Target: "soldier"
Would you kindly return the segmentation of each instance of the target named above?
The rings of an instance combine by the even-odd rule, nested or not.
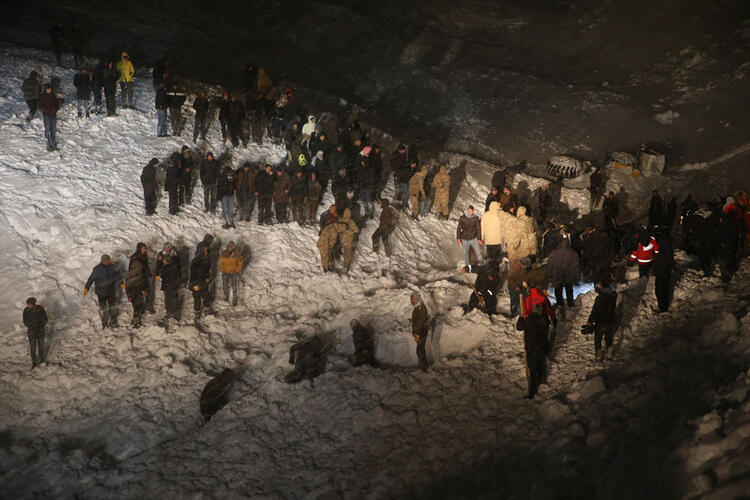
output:
[[[409,197],[413,218],[417,219],[422,211],[423,206],[427,199],[427,196],[424,189],[424,180],[427,174],[427,169],[424,165],[420,170],[414,173],[409,180]]]
[[[432,188],[435,192],[435,197],[433,210],[437,215],[440,218],[447,220],[449,215],[449,203],[450,185],[451,183],[450,176],[447,171],[447,166],[441,164],[439,171],[432,180]]]
[[[302,170],[297,170],[291,180],[289,192],[293,219],[301,225],[305,222],[304,213],[304,205],[307,188],[307,181]]]
[[[36,297],[29,297],[26,301],[26,306],[23,311],[23,323],[27,330],[27,335],[30,347],[30,352],[32,360],[32,369],[40,364],[45,362],[45,326],[48,320],[45,310],[42,306],[38,305]]]
[[[326,225],[322,228],[317,245],[320,253],[323,271],[326,272],[333,270],[332,260],[331,258],[332,250],[336,244],[338,239],[338,235],[337,224],[334,222]],[[326,216],[325,212],[321,218],[322,219]]]
[[[344,210],[342,217],[337,222],[340,243],[343,251],[344,265],[347,273],[349,271],[358,234],[360,230],[356,223],[351,219],[351,212],[348,208]]]

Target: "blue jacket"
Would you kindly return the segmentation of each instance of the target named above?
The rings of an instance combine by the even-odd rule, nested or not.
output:
[[[121,278],[119,273],[115,264],[111,263],[107,266],[101,263],[94,267],[91,274],[88,279],[84,288],[89,290],[93,282],[95,285],[95,292],[97,296],[114,296],[116,291],[116,287],[121,283]]]

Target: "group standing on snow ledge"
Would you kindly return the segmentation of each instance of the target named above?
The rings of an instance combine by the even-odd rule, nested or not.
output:
[[[191,142],[162,160],[152,157],[140,173],[146,215],[156,215],[161,191],[167,193],[169,214],[174,217],[191,204],[199,180],[203,190],[202,211],[215,215],[220,206],[223,228],[243,228],[257,207],[257,225],[290,224],[319,227],[317,245],[323,272],[336,271],[336,259],[343,258],[339,272],[349,272],[356,258],[361,230],[377,216],[377,227],[372,236],[372,251],[393,255],[392,235],[402,214],[418,222],[433,214],[439,220],[448,220],[454,208],[459,208],[455,239],[464,256],[463,274],[476,274],[464,311],[468,314],[476,308],[491,317],[498,314],[498,295],[507,292],[511,307],[502,315],[517,319],[516,328],[524,333],[529,397],[533,397],[546,375],[546,357],[553,356],[557,323],[566,319],[566,309],[575,309],[574,285],[583,281],[594,283],[597,297],[582,332],[593,333],[596,359],[611,359],[618,323],[615,285],[626,262],[638,266],[640,276],[647,280],[653,273],[659,312],[669,311],[675,248],[698,256],[701,268],[709,277],[718,262],[723,282],[729,282],[750,245],[750,200],[744,190],[700,202],[689,195],[679,206],[675,196],[666,203],[655,189],[643,219],[623,222],[617,194],[606,191],[606,169],[597,167],[590,176],[591,217],[573,219],[556,197],[560,187],[557,183],[544,184],[532,192],[516,192],[509,168],[494,172],[481,215],[474,206],[453,207],[461,178],[446,165],[428,162],[418,140],[407,146],[399,143],[388,157],[361,123],[357,107],[340,114],[329,135],[320,120],[304,106],[291,86],[276,89],[266,71],[247,63],[242,72],[242,89],[209,97],[207,90],[198,90],[192,100],[172,61],[163,58],[153,69],[157,136],[181,137],[186,124],[182,109],[187,103],[195,113]],[[155,282],[160,282],[165,304],[165,325],[180,319],[180,290],[186,286],[193,296],[195,319],[212,310],[217,270],[222,274],[223,299],[236,307],[239,303],[239,280],[246,264],[242,247],[230,241],[221,252],[210,234],[197,244],[192,261],[166,242],[151,273],[146,245],[140,242],[123,272],[104,254],[87,281],[83,293],[95,286],[103,329],[117,326],[119,284],[133,307],[132,328],[140,327],[145,313],[153,311]],[[118,82],[123,108],[134,108],[135,69],[127,52],[121,52],[119,62],[105,58],[91,71],[83,66],[74,78],[78,117],[100,112],[103,89],[108,115],[115,115]],[[53,79],[42,88],[42,70],[36,67],[21,85],[29,109],[28,120],[41,110],[49,150],[56,150],[56,115],[63,104]],[[434,322],[420,293],[411,294],[411,327],[420,369],[429,368],[426,346]],[[291,381],[319,374],[322,345],[319,340],[296,343],[290,361],[295,367]],[[263,142],[266,138],[287,148],[283,162],[246,162],[232,166],[232,150]],[[34,366],[44,360],[44,311],[31,296],[24,312]],[[372,333],[366,326],[352,322],[355,345],[354,363],[376,365]],[[207,134],[216,118],[225,152],[217,156],[206,150]],[[62,28],[59,24],[51,30],[60,63]],[[335,202],[318,215],[319,206],[329,189]],[[390,179],[396,189],[393,201],[381,195]],[[555,307],[547,295],[550,288],[554,290]]]

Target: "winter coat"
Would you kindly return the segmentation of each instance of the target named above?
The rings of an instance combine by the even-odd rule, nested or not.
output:
[[[144,276],[144,269],[142,260],[131,258],[129,269],[124,278],[125,290],[128,299],[132,300],[143,293],[143,291],[148,291],[148,285],[145,277]]]
[[[155,109],[159,110],[160,109],[167,109],[169,101],[169,98],[167,94],[167,90],[166,90],[163,85],[155,90]]]
[[[164,190],[168,192],[169,191],[178,190],[180,183],[180,165],[179,161],[170,161],[167,167],[165,181]]]
[[[103,71],[103,84],[106,90],[110,92],[114,91],[116,87],[117,81],[119,80],[120,74],[115,66],[111,67],[105,67]]]
[[[492,202],[498,202],[498,206],[502,208],[500,204],[501,193],[494,193],[494,195],[491,191],[486,198],[485,203],[485,212],[488,210]]]
[[[119,73],[119,81],[124,82],[129,82],[133,81],[134,76],[135,72],[134,67],[132,63],[129,59],[124,58],[129,55],[125,52],[122,52],[121,56],[121,60],[117,63],[117,70]]]
[[[411,177],[409,181],[409,197],[416,197],[421,195],[421,197],[426,198],[426,195],[424,187],[424,181],[427,174],[427,170],[426,167],[422,167],[419,171],[415,172]]]
[[[648,222],[649,226],[652,226],[661,224],[664,216],[664,211],[663,202],[662,198],[658,195],[653,195],[650,201],[648,216]]]
[[[340,173],[337,173],[334,178],[332,182],[331,189],[332,193],[337,200],[346,196],[346,192],[350,189],[350,180],[348,174],[341,175]]]
[[[308,116],[308,120],[302,128],[302,136],[309,138],[315,131],[316,125],[316,121],[314,115]]]
[[[156,165],[158,164],[158,160],[154,158],[143,168],[140,178],[144,191],[153,191],[157,188],[156,171]]]
[[[359,166],[356,171],[357,189],[370,191],[374,190],[378,181],[378,173],[373,168],[368,161],[363,165]]]
[[[239,199],[248,199],[255,194],[255,179],[258,172],[251,168],[246,171],[243,167],[236,175],[236,191]]]
[[[289,202],[289,191],[291,187],[291,180],[288,174],[282,173],[281,175],[277,175],[274,181],[273,188],[273,199],[274,203],[281,203],[281,204]]]
[[[218,178],[219,174],[220,166],[219,162],[215,159],[210,161],[208,159],[204,159],[201,163],[200,170],[200,179],[203,186],[216,185]]]
[[[637,261],[639,265],[643,265],[651,263],[655,255],[659,253],[659,248],[655,238],[651,237],[646,245],[638,241],[637,248],[631,254],[629,258],[631,262]]]
[[[611,198],[607,197],[602,204],[602,209],[605,220],[615,220],[619,215],[619,206],[618,202],[616,198]]]
[[[329,159],[329,163],[331,172],[337,173],[341,170],[348,168],[348,160],[345,152],[336,150],[331,152]],[[313,155],[316,153],[312,153]]]
[[[527,355],[533,354],[542,355],[546,354],[548,350],[548,342],[549,320],[548,316],[544,314],[531,314],[527,317],[521,316],[517,319],[516,329],[520,331],[524,331],[524,344]]]
[[[342,216],[337,221],[337,230],[339,233],[339,240],[342,246],[345,247],[352,245],[357,237],[360,230],[356,223],[351,218],[351,212],[348,208],[343,211]]]
[[[429,315],[426,307],[418,294],[414,294],[417,300],[413,307],[411,320],[412,334],[420,337],[429,333]]]
[[[537,248],[536,234],[534,231],[534,223],[532,218],[526,215],[526,210],[524,206],[519,206],[515,218],[511,215],[508,219],[509,223],[509,229],[507,233],[508,251],[508,257],[510,261],[537,254]]]
[[[657,278],[661,277],[668,281],[671,277],[674,260],[674,256],[671,238],[666,234],[660,236],[658,240],[659,246],[659,253],[655,255],[653,266],[654,274]]]
[[[172,291],[177,289],[182,281],[181,270],[180,264],[176,256],[170,256],[166,265],[162,264],[159,270],[159,275],[161,279],[161,291]]]
[[[198,286],[200,290],[205,290],[210,280],[210,270],[211,266],[209,258],[201,254],[197,254],[193,259],[190,266],[190,275],[189,286],[191,290],[195,291],[195,287]]]
[[[443,165],[444,166],[440,166],[439,172],[435,175],[431,183],[431,187],[435,190],[435,200],[448,200],[449,196],[451,181],[450,176],[447,171],[447,167]]]
[[[307,180],[304,175],[300,176],[295,175],[291,177],[289,192],[290,199],[296,200],[300,200],[304,198],[307,190]]]
[[[568,240],[564,239],[560,247],[549,254],[547,262],[547,266],[552,277],[552,285],[557,286],[565,284],[573,284],[578,282],[580,276],[578,255],[570,247]]]
[[[273,172],[269,174],[264,170],[260,170],[257,174],[255,178],[255,186],[256,192],[260,195],[269,195],[273,193],[274,189],[274,183],[275,175]]]
[[[408,178],[404,181],[401,180],[405,177],[404,171],[405,172],[409,170],[409,165],[407,155],[405,151],[403,154],[397,150],[392,153],[390,160],[390,165],[391,171],[398,182],[408,182]]]
[[[497,296],[497,291],[501,283],[499,278],[496,274],[493,280],[489,280],[489,274],[486,268],[480,267],[478,272],[474,287],[479,295],[484,297],[489,296]]]
[[[186,99],[186,93],[178,88],[174,88],[167,92],[167,103],[169,108],[181,109]]]
[[[398,215],[393,208],[390,207],[390,203],[387,199],[383,199],[381,203],[382,208],[379,220],[379,224],[378,229],[385,232],[390,233],[395,227],[398,219]]]
[[[259,94],[265,96],[272,88],[272,82],[265,69],[263,68],[259,68],[257,76],[257,84],[256,89]]]
[[[32,331],[40,331],[46,325],[48,318],[45,310],[42,306],[34,304],[31,308],[24,308],[23,313],[23,325]]]
[[[512,216],[501,210],[498,202],[490,202],[489,210],[483,216],[481,220],[481,238],[486,245],[499,245],[507,243],[506,233],[510,218]]]
[[[320,198],[322,189],[321,183],[316,180],[309,179],[307,183],[307,188],[305,196],[308,200],[313,200],[317,202]]]
[[[222,98],[218,100],[217,106],[219,110],[218,116],[220,121],[224,122],[229,120],[229,99]]]
[[[526,272],[525,267],[519,260],[515,260],[510,263],[507,278],[508,285],[514,288],[520,289],[522,287],[525,280],[525,276]]]
[[[217,197],[220,199],[224,197],[230,197],[234,195],[236,181],[234,172],[231,168],[227,167],[223,169],[223,170],[220,176],[217,181]]]
[[[42,89],[40,79],[36,71],[31,71],[30,75],[24,81],[21,88],[22,89],[23,97],[26,101],[37,99],[42,92]]]
[[[459,220],[457,228],[456,239],[461,240],[472,240],[480,237],[481,233],[480,219],[475,215],[469,215],[468,210],[459,218]]]
[[[501,192],[506,183],[506,173],[504,169],[502,170],[498,170],[494,172],[491,181],[491,187],[497,187],[499,192],[500,190]]]
[[[54,117],[59,109],[59,102],[56,96],[52,93],[46,93],[46,92],[37,97],[37,105],[38,109],[42,112],[43,116],[50,117]]]
[[[606,263],[608,266],[611,260],[612,245],[606,233],[597,230],[587,235],[584,239],[582,244],[583,256],[594,266],[600,263]]]
[[[233,101],[230,100],[228,107],[228,119],[231,124],[235,126],[241,125],[244,119],[245,115],[245,110],[243,104],[239,100]]]
[[[89,74],[80,72],[74,76],[73,84],[76,89],[76,99],[88,99],[90,95],[91,91],[91,78]]]
[[[206,117],[208,112],[209,103],[207,98],[200,96],[195,98],[192,106],[195,111],[197,117]]]
[[[87,291],[94,283],[96,295],[102,297],[111,297],[115,295],[116,287],[120,284],[121,280],[120,275],[115,264],[111,262],[108,266],[101,263],[94,267],[84,287]]]
[[[499,202],[502,209],[507,212],[512,212],[518,205],[518,199],[516,193],[511,190],[508,194],[504,193],[505,192],[500,193],[500,197]]]
[[[546,315],[555,324],[557,320],[554,311],[548,298],[538,288],[532,287],[528,290],[528,294],[524,300],[522,309],[523,313],[523,317],[527,317],[532,314],[533,306],[540,303]]]
[[[617,318],[616,312],[617,296],[617,292],[607,287],[597,289],[598,293],[593,306],[591,312],[587,321],[592,324],[597,326],[612,325],[616,324]]]
[[[232,250],[226,249],[221,252],[219,259],[219,269],[222,274],[234,274],[242,271],[243,259],[239,252],[236,249]]]
[[[148,261],[148,255],[139,251],[141,250],[137,250],[134,254],[132,254],[129,260],[129,271],[133,266],[135,262],[139,262],[141,265],[141,274],[142,280],[146,283],[151,279],[152,275]]]

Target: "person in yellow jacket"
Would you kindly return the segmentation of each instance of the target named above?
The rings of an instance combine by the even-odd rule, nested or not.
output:
[[[420,170],[414,173],[409,180],[409,197],[413,218],[417,219],[419,215],[422,211],[423,205],[426,202],[427,198],[424,188],[424,181],[427,174],[427,167],[423,165]]]
[[[243,258],[233,241],[229,241],[225,250],[221,252],[219,259],[219,269],[222,274],[224,300],[229,301],[229,289],[233,289],[233,298],[232,305],[236,306],[238,302],[239,280],[243,265]]]
[[[117,65],[117,69],[120,75],[119,81],[120,83],[122,99],[122,108],[133,108],[134,80],[135,71],[132,63],[129,58],[129,56],[126,52],[122,52],[120,60]]]
[[[433,211],[441,218],[447,220],[449,215],[449,197],[451,180],[447,170],[447,166],[442,165],[432,181],[431,186],[435,191],[435,198],[433,207]]]

